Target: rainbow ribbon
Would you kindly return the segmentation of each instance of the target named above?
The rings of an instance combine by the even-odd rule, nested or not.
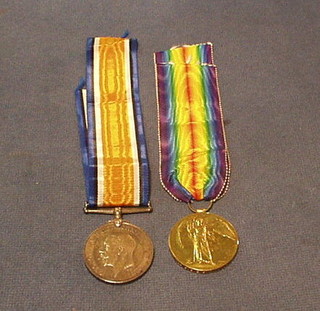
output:
[[[186,202],[205,200],[210,201],[219,199],[226,191],[229,179],[229,159],[225,137],[222,112],[217,80],[217,69],[213,62],[213,48],[211,43],[198,44],[175,47],[168,50],[155,53],[155,59],[159,120],[160,173],[163,186],[175,199]]]
[[[149,201],[149,169],[139,92],[137,53],[138,44],[136,39],[105,37],[96,37],[87,39],[87,56],[86,79],[81,81],[76,90],[76,102],[82,158],[85,178],[87,199],[89,207],[147,206]]]

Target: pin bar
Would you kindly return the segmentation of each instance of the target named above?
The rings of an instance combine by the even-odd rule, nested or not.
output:
[[[103,214],[114,215],[116,209],[121,209],[121,214],[128,214],[141,213],[152,212],[152,207],[150,202],[149,201],[148,207],[103,207],[99,208],[95,206],[96,207],[89,207],[88,203],[86,202],[85,204],[84,211],[87,215],[88,213],[99,214]]]

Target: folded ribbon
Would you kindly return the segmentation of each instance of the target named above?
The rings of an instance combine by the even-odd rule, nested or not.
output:
[[[138,44],[136,39],[105,37],[96,37],[87,39],[87,56],[86,79],[81,80],[76,90],[76,102],[82,158],[85,178],[87,199],[89,206],[99,207],[114,206],[147,206],[149,201],[149,169],[139,92],[137,52]]]
[[[163,186],[175,199],[186,202],[204,200],[212,201],[220,198],[227,188],[229,177],[229,159],[225,137],[222,112],[217,80],[217,69],[213,62],[212,43],[199,44],[174,47],[168,50],[155,53],[155,59],[158,101],[160,145],[160,173]]]

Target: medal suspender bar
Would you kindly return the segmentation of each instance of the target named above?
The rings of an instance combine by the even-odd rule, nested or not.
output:
[[[222,111],[217,80],[217,70],[213,60],[212,43],[203,44],[187,45],[174,47],[169,50],[158,52],[154,55],[155,64],[158,108],[159,141],[160,157],[160,179],[165,190],[177,201],[185,202],[194,213],[182,219],[172,228],[169,238],[169,248],[174,258],[187,269],[197,272],[207,272],[221,268],[230,262],[236,255],[239,243],[239,238],[232,224],[220,216],[208,213],[214,202],[221,198],[228,189],[230,173],[230,164],[224,128]],[[209,201],[209,207],[202,209],[197,209],[192,206],[194,201]]]
[[[152,210],[149,199],[150,185],[149,167],[147,155],[138,83],[137,40],[133,39],[108,37],[96,37],[87,39],[87,56],[86,79],[81,81],[76,91],[76,102],[82,158],[85,181],[87,201],[84,209],[85,213],[113,214],[115,218],[93,232],[89,237],[86,243],[84,254],[86,266],[93,275],[106,282],[113,283],[125,283],[140,277],[151,265],[153,257],[153,245],[148,235],[141,229],[122,219],[122,214],[148,212]]]

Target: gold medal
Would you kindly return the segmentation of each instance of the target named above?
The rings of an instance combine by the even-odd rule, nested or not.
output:
[[[86,266],[91,273],[100,280],[110,283],[126,283],[135,280],[144,274],[149,268],[152,262],[154,253],[152,241],[146,232],[140,228],[128,222],[116,219],[111,221],[95,230],[89,237],[85,245],[84,256]]]
[[[214,61],[212,44],[208,42],[199,44],[176,46],[168,50],[155,53],[156,84],[157,88],[159,146],[160,156],[160,179],[165,190],[177,201],[185,202],[194,214],[185,217],[175,224],[170,233],[169,240],[169,248],[176,261],[188,270],[201,273],[209,272],[223,267],[233,260],[237,252],[239,244],[238,234],[232,224],[220,216],[207,213],[216,201],[224,196],[229,187],[230,173],[230,161],[224,128],[223,116],[219,92],[217,70]],[[202,209],[196,209],[192,207],[193,202],[205,201],[210,202],[209,207]]]
[[[169,238],[169,247],[172,254],[178,263],[187,269],[195,272],[204,273],[219,269],[231,262],[237,253],[239,242],[238,234],[232,224],[220,216],[214,214],[210,214],[206,212],[197,212],[183,218],[175,224],[170,233]]]

